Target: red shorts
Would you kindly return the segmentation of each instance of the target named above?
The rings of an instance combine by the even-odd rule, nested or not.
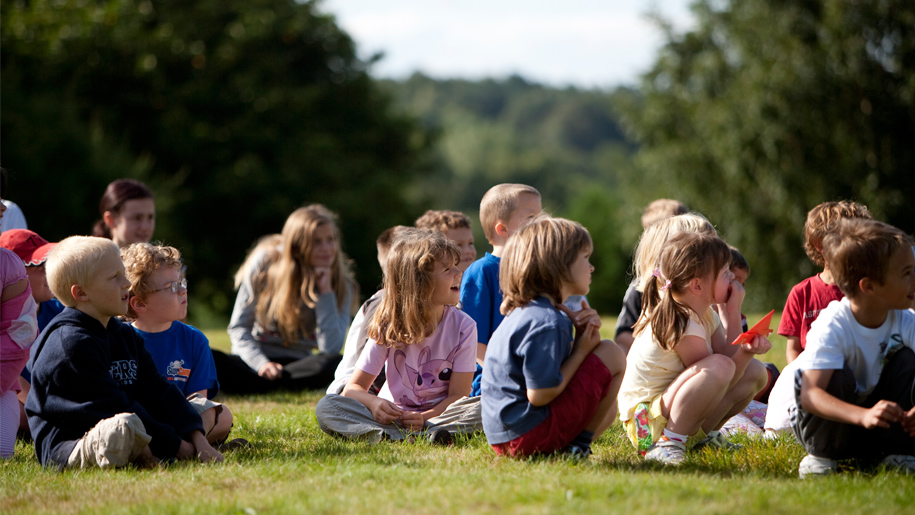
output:
[[[550,412],[546,419],[527,433],[508,442],[491,445],[498,455],[523,456],[538,453],[551,453],[563,448],[582,432],[594,417],[599,402],[607,395],[612,378],[612,374],[597,355],[591,353],[582,364],[564,391],[549,404]]]

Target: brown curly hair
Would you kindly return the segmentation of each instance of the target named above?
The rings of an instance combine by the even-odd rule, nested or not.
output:
[[[821,251],[824,236],[835,228],[836,223],[841,219],[857,218],[862,219],[872,219],[872,215],[866,206],[850,200],[841,200],[821,203],[809,211],[805,224],[805,240],[804,249],[809,258],[818,266],[823,267],[826,263]]]
[[[151,289],[149,279],[154,271],[165,268],[175,268],[181,270],[184,265],[179,251],[174,247],[148,243],[134,243],[120,250],[121,258],[125,267],[125,274],[131,285],[129,293],[130,297],[137,297],[141,300],[145,300]],[[129,302],[126,318],[136,320],[136,314]]]

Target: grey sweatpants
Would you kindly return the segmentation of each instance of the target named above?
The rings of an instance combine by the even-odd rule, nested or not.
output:
[[[377,443],[383,439],[402,440],[412,433],[398,423],[384,425],[376,421],[367,407],[358,401],[341,395],[329,394],[320,400],[315,409],[318,422],[322,430],[331,435],[353,438],[363,438]],[[479,397],[463,397],[448,406],[441,415],[428,420],[425,425],[425,431],[435,428],[443,428],[454,434],[464,434],[482,430],[481,406]]]

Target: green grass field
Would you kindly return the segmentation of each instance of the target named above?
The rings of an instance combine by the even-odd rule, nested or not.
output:
[[[804,482],[796,478],[796,467],[805,453],[792,438],[770,441],[737,439],[747,447],[741,452],[705,451],[692,453],[687,463],[676,469],[641,462],[617,424],[594,445],[594,455],[584,463],[549,457],[522,461],[495,457],[482,435],[459,439],[453,447],[435,447],[424,442],[367,444],[331,438],[318,429],[313,410],[322,394],[316,393],[281,393],[252,397],[222,397],[237,416],[233,435],[251,440],[253,448],[227,452],[224,464],[209,466],[185,462],[165,465],[153,470],[122,469],[54,472],[40,468],[29,445],[19,442],[15,458],[0,463],[0,514],[78,513],[356,513],[554,513],[816,513],[912,513],[915,479],[894,472],[849,464],[841,475]],[[784,339],[773,337],[774,350],[763,358],[784,366]],[[214,347],[228,350],[228,339],[222,330],[206,331]],[[614,320],[606,319],[604,333],[609,336]],[[761,317],[750,316],[751,324]]]

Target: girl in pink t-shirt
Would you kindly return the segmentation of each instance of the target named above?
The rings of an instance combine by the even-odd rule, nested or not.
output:
[[[18,378],[29,357],[29,350],[37,335],[37,306],[33,299],[23,263],[17,255],[8,249],[0,248],[0,282],[2,289],[0,296],[0,457],[7,458],[13,455],[16,432],[19,426],[19,404],[15,393],[20,389]]]
[[[385,296],[368,326],[369,340],[356,364],[354,373],[340,395],[329,395],[320,401],[316,410],[319,423],[326,432],[339,436],[402,439],[411,433],[433,428],[430,420],[442,415],[448,407],[469,394],[475,365],[476,325],[470,317],[456,308],[462,273],[457,267],[461,256],[460,249],[440,233],[427,230],[411,229],[399,235],[387,257],[384,284]],[[377,397],[367,391],[383,367],[387,381]],[[450,433],[434,432],[433,440],[450,439]]]

